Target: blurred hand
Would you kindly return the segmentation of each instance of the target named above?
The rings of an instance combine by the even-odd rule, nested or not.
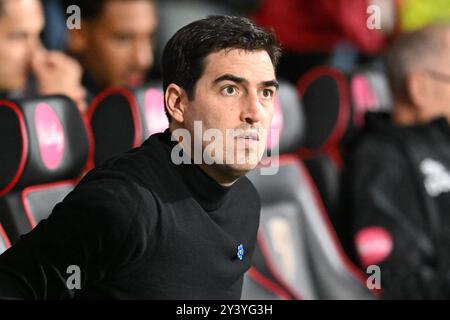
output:
[[[81,85],[82,69],[78,62],[61,52],[55,51],[47,51],[44,49],[38,49],[32,58],[32,69],[37,81],[37,88],[38,94],[43,95],[63,94],[67,96],[75,102],[80,111],[85,112],[87,107],[86,100],[86,89]]]

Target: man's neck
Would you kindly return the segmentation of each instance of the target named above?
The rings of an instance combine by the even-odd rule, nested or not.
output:
[[[202,163],[198,164],[199,168],[220,185],[224,187],[229,187],[235,183],[238,179],[236,177],[224,174],[218,167],[217,165],[211,165],[203,163],[203,158]],[[185,143],[189,143],[192,141],[181,141],[183,142],[178,141],[181,145],[184,151],[190,149],[192,152],[193,148],[192,144],[189,149],[185,147]],[[169,130],[171,133],[177,128],[173,125],[169,125]],[[188,155],[191,159],[191,163],[195,163],[192,155]]]
[[[404,126],[415,124],[417,122],[417,118],[411,113],[407,112],[399,111],[399,109],[395,109],[392,113],[392,122],[397,125]]]
[[[209,165],[202,163],[203,164],[199,164],[199,168],[203,171],[220,185],[224,187],[229,187],[233,185],[238,179],[238,178],[226,176],[221,173],[220,170],[216,170],[215,166],[213,165]]]
[[[397,125],[404,126],[419,124],[424,124],[429,122],[436,118],[445,117],[450,123],[450,111],[440,113],[436,112],[432,113],[428,112],[420,112],[419,108],[407,103],[397,101],[394,106],[394,109],[392,113],[392,122]]]

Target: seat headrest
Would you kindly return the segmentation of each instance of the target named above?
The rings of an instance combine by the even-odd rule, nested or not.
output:
[[[0,172],[0,197],[13,190],[36,184],[74,178],[80,175],[87,162],[90,149],[89,136],[87,125],[75,104],[65,96],[50,96],[46,97],[11,101],[7,100],[0,100],[0,157],[1,161]]]
[[[356,127],[363,127],[365,115],[368,111],[389,111],[392,107],[392,99],[388,85],[387,77],[381,72],[373,70],[362,70],[352,75],[350,84],[352,100],[353,118],[353,122]]]
[[[279,148],[279,153],[284,154],[292,152],[299,148],[303,141],[305,132],[305,119],[301,99],[294,86],[286,81],[281,80],[275,103],[275,106],[271,129],[269,133],[267,147],[269,151],[277,147]]]
[[[134,89],[122,87],[109,88],[97,95],[89,106],[88,113],[88,118],[92,128],[96,147],[95,151],[94,160],[96,166],[111,157],[127,151],[132,148],[140,146],[151,134],[164,131],[168,126],[168,120],[165,113],[164,106],[164,98],[162,89],[158,86],[148,86],[140,88]]]
[[[346,76],[336,69],[326,66],[320,66],[312,69],[298,80],[297,87],[302,96],[304,106],[306,121],[308,125],[304,146],[310,149],[318,149],[325,148],[330,145],[334,145],[338,144],[345,134],[350,124],[350,111],[349,90]]]

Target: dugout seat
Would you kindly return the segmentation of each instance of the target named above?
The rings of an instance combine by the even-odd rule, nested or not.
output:
[[[86,122],[73,102],[64,96],[50,96],[38,98],[14,101],[0,100],[0,164],[0,223],[13,244],[21,235],[30,231],[41,220],[47,218],[54,206],[60,201],[71,191],[87,164],[92,148],[89,131]]]
[[[343,74],[342,72],[328,66],[320,66],[312,69],[297,81],[297,88],[303,99],[306,121],[308,128],[303,146],[296,152],[304,162],[317,186],[326,208],[335,226],[339,223],[335,215],[339,205],[340,173],[343,164],[342,155],[346,147],[351,144],[364,124],[364,117],[367,111],[389,111],[392,100],[388,90],[386,77],[381,72],[367,69],[362,69],[350,75]]]
[[[164,131],[168,126],[168,120],[165,114],[164,107],[164,98],[162,89],[157,86],[151,86],[134,89],[122,87],[109,88],[97,95],[89,106],[87,116],[93,132],[95,146],[94,161],[94,165],[98,165],[107,159],[141,145],[151,134]]]

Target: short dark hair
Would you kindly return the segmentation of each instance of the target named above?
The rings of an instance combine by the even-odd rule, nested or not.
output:
[[[204,70],[204,58],[208,55],[215,52],[226,49],[242,49],[248,51],[265,50],[268,54],[275,68],[281,53],[281,51],[277,44],[276,38],[273,32],[269,32],[257,26],[247,18],[231,16],[209,16],[207,18],[195,21],[185,26],[176,32],[168,42],[164,49],[162,59],[162,68],[163,88],[165,92],[169,84],[173,83],[181,87],[187,92],[189,99],[193,98],[196,82],[201,76]]]
[[[445,36],[450,34],[450,24],[442,23],[438,23],[418,30],[402,34],[398,36],[385,53],[384,58],[385,66],[392,94],[396,99],[407,100],[409,95],[406,86],[406,78],[409,73],[414,70],[424,70],[435,67],[436,56],[446,53],[450,49],[446,40]]]

